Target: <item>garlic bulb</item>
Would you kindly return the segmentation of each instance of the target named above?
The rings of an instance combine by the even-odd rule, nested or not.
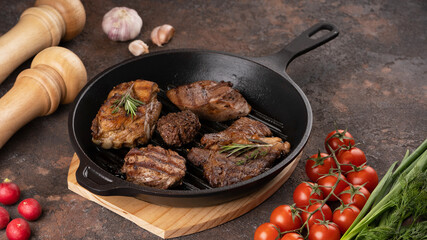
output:
[[[171,38],[173,37],[175,30],[173,26],[166,24],[163,25],[155,28],[154,28],[151,33],[151,39],[153,43],[160,47],[164,44],[170,41]]]
[[[108,38],[114,41],[125,41],[133,39],[140,33],[143,22],[141,18],[135,10],[125,7],[115,7],[105,14],[103,18],[102,26],[103,30],[108,36]]]
[[[138,55],[149,53],[148,45],[143,42],[142,40],[135,40],[131,42],[128,47],[129,51],[135,56],[140,56]]]

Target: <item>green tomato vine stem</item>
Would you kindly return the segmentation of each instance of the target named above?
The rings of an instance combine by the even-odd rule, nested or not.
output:
[[[291,231],[280,232],[279,236],[282,236],[287,233],[292,232],[297,232],[301,234],[304,230],[306,227],[307,229],[307,233],[305,237],[305,239],[307,239],[310,232],[310,227],[308,223],[308,222],[313,215],[318,211],[320,211],[322,215],[323,221],[327,221],[325,215],[322,210],[323,206],[325,205],[332,195],[336,197],[340,202],[342,204],[344,203],[343,202],[340,197],[335,194],[334,192],[340,182],[343,181],[350,186],[354,186],[352,184],[345,179],[341,177],[342,175],[341,165],[350,165],[356,167],[352,164],[342,164],[337,160],[335,152],[341,150],[341,148],[340,148],[335,151],[334,151],[328,146],[330,148],[332,157],[337,166],[338,167],[333,169],[332,173],[325,174],[323,177],[330,176],[336,176],[337,180],[333,186],[325,186],[319,185],[319,187],[330,188],[331,188],[331,192],[322,200],[318,200],[316,201],[322,204],[318,207],[318,208],[311,212],[308,211],[300,208],[298,208],[300,212],[304,212],[309,213],[309,214],[306,221],[304,222],[300,228],[295,230]],[[308,205],[307,208],[308,210]]]

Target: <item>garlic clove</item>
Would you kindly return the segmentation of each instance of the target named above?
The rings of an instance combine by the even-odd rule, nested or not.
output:
[[[164,25],[156,27],[152,30],[151,35],[151,39],[153,43],[160,47],[164,44],[169,42],[170,40],[173,36],[175,32],[175,31],[174,27],[168,24],[164,24]]]
[[[125,41],[133,39],[140,33],[143,23],[142,19],[135,10],[125,7],[115,7],[105,14],[103,18],[102,27],[103,31],[107,34],[108,38],[114,41]]]
[[[128,47],[129,51],[135,56],[138,56],[144,54],[149,53],[148,45],[146,44],[141,40],[135,40],[131,42]]]

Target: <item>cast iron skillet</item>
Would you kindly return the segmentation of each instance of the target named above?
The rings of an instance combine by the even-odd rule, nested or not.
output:
[[[319,23],[308,29],[277,53],[266,57],[253,58],[237,56],[233,54],[203,50],[177,50],[156,52],[127,60],[102,72],[89,82],[76,98],[69,120],[69,133],[72,144],[80,160],[80,164],[76,173],[78,183],[91,192],[100,195],[114,195],[133,196],[146,201],[158,204],[182,207],[205,206],[217,204],[236,199],[250,193],[259,188],[274,177],[301,152],[307,141],[312,127],[312,111],[307,97],[285,72],[285,69],[294,58],[311,50],[335,38],[339,32],[334,25],[327,23]],[[114,150],[104,150],[92,143],[90,127],[93,119],[112,88],[119,83],[136,80],[144,79],[156,82],[163,91],[158,96],[163,105],[162,115],[177,110],[163,94],[171,87],[202,80],[231,81],[234,88],[238,89],[254,109],[249,116],[265,123],[273,130],[273,134],[286,139],[292,146],[290,154],[276,161],[273,167],[260,175],[251,179],[229,186],[211,189],[203,178],[201,169],[188,164],[183,186],[173,189],[163,190],[139,186],[125,181],[119,171],[125,154],[130,149]],[[218,123],[203,121],[202,132],[220,131],[232,123]],[[163,145],[160,138],[155,134],[151,143]],[[174,149],[184,155],[186,148]],[[320,38],[311,38],[317,33],[321,34]]]

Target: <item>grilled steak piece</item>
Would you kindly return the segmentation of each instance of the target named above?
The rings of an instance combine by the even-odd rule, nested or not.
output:
[[[155,128],[155,124],[160,114],[162,104],[157,100],[158,86],[156,83],[144,80],[137,80],[135,81],[122,83],[114,87],[101,107],[92,123],[92,141],[105,149],[127,147],[134,147],[138,144],[144,144],[149,141]],[[130,96],[144,103],[137,108],[135,117],[126,113],[124,107],[116,108],[117,102],[121,100],[123,96],[131,87]]]
[[[275,160],[290,152],[290,144],[277,137],[270,137],[272,134],[269,128],[261,122],[243,117],[234,122],[229,128],[217,133],[205,134],[200,141],[204,148],[192,148],[187,155],[187,159],[195,165],[203,168],[204,176],[212,187],[219,187],[226,186],[246,180],[256,176],[262,173],[272,166]],[[233,153],[232,150],[244,146],[244,148]]]
[[[127,181],[132,182],[139,185],[152,187],[162,189],[167,189],[173,186],[181,184],[182,179],[185,174],[186,168],[185,164],[186,160],[177,153],[171,150],[167,150],[159,146],[148,145],[147,147],[139,148],[141,149],[134,148],[129,151],[125,157],[125,162],[121,170],[127,177]]]
[[[187,110],[176,113],[170,113],[160,118],[157,123],[157,130],[165,143],[168,145],[178,147],[189,143],[193,140],[201,126],[198,118],[192,111]]]
[[[251,107],[239,92],[232,88],[232,83],[228,82],[217,82],[208,80],[204,80],[181,86],[167,91],[167,97],[178,107],[182,110],[190,110],[200,117],[200,118],[218,122],[225,121],[248,115],[251,110]]]
[[[227,145],[233,143],[237,143],[240,141],[245,141],[248,139],[257,139],[261,137],[267,137],[272,135],[271,130],[264,124],[260,122],[246,117],[242,117],[234,122],[232,125],[223,131],[216,133],[205,134],[201,140],[201,144],[205,146],[205,148],[209,148],[213,150],[218,150],[220,146]]]
[[[281,157],[282,154],[290,153],[290,144],[287,142],[282,142],[281,138],[274,137],[269,138],[259,138],[262,141],[271,145],[269,146],[260,147],[236,156],[235,154],[229,155],[231,153],[217,151],[210,149],[192,148],[187,155],[187,159],[195,165],[203,168],[204,176],[212,187],[219,187],[226,186],[240,182],[255,177],[269,169],[277,158]]]

